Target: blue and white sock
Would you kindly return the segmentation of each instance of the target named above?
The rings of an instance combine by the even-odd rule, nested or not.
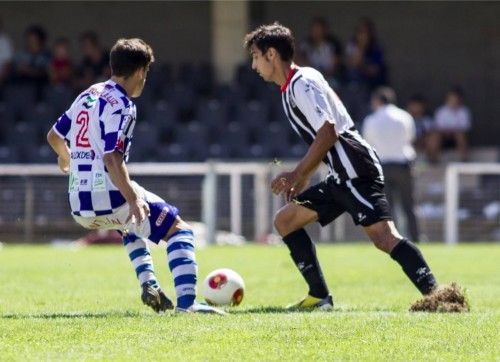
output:
[[[152,257],[151,257],[149,248],[146,242],[147,239],[139,237],[132,233],[130,233],[123,236],[123,243],[127,250],[130,259],[132,263],[141,286],[145,283],[148,282],[155,287],[159,287],[154,270]]]
[[[177,307],[184,309],[189,308],[194,302],[196,295],[197,267],[194,250],[194,238],[192,230],[180,230],[171,236],[167,243],[167,255],[169,267],[172,273],[177,297]]]

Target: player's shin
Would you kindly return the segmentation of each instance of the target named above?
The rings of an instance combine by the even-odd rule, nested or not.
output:
[[[147,282],[154,287],[159,287],[154,270],[152,258],[150,254],[150,251],[145,239],[139,237],[132,233],[130,233],[123,236],[123,243],[127,250],[127,252],[132,263],[141,286]]]
[[[329,292],[325,282],[321,268],[316,254],[316,250],[314,244],[307,233],[304,229],[299,229],[283,237],[283,241],[288,246],[292,258],[295,264],[303,276],[309,287],[309,295],[318,298],[324,298],[328,296]]]
[[[397,261],[401,266],[405,273],[422,294],[428,294],[434,290],[437,286],[437,282],[433,274],[419,249],[412,243],[408,240],[402,239],[393,249],[390,254],[391,258]]]
[[[177,297],[177,308],[186,309],[193,305],[196,295],[197,269],[194,248],[194,238],[192,230],[180,230],[174,234],[168,239],[167,246],[167,255],[169,267],[172,273]]]

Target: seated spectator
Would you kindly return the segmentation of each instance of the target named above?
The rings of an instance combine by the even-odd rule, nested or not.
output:
[[[101,46],[98,36],[93,32],[86,32],[80,36],[80,46],[83,54],[83,58],[78,70],[78,74],[77,85],[78,89],[83,89],[89,85],[100,81],[104,81],[110,77],[109,58],[109,52]]]
[[[383,52],[378,42],[374,24],[370,19],[365,18],[361,20],[356,28],[355,33],[352,39],[348,44],[346,48],[347,77],[349,82],[360,83],[366,85],[370,91],[379,86],[387,83],[386,74],[386,66]]]
[[[70,49],[70,43],[69,39],[65,38],[60,38],[55,41],[53,48],[53,56],[51,64],[51,78],[52,84],[57,85],[69,86],[72,84],[73,76],[73,62],[71,58]]]
[[[48,84],[49,76],[50,54],[46,47],[46,32],[40,25],[32,25],[26,29],[24,38],[25,42],[25,49],[14,56],[11,80],[15,83],[20,84],[32,85],[36,88],[37,94],[37,98],[40,99],[44,87]]]
[[[468,157],[467,140],[467,132],[471,126],[471,117],[469,109],[464,105],[463,98],[463,93],[460,88],[456,87],[447,92],[446,100],[444,105],[437,109],[435,113],[435,126],[429,137],[429,154],[431,162],[438,162],[441,149],[448,141],[453,141],[460,155],[462,161],[466,161]]]
[[[427,103],[425,98],[421,94],[416,94],[411,97],[408,102],[407,106],[407,110],[411,115],[414,119],[416,132],[415,145],[417,151],[427,153],[427,138],[430,131],[432,130],[434,121],[427,113]]]
[[[10,64],[12,60],[13,56],[13,50],[11,42],[10,37],[4,32],[2,19],[0,17],[0,88],[4,80],[8,78],[8,74],[10,69]]]
[[[342,49],[340,41],[334,35],[330,34],[327,21],[323,18],[314,18],[311,22],[309,28],[309,33],[307,38],[299,47],[299,57],[298,61],[301,65],[310,66],[320,71],[329,82],[333,83],[334,87],[341,81],[342,65],[341,56],[342,58]]]

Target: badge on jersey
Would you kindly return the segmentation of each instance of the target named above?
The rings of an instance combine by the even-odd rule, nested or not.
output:
[[[80,183],[79,177],[77,172],[71,171],[69,175],[69,179],[68,192],[78,192]]]
[[[94,171],[93,174],[92,190],[95,191],[106,191],[106,179],[104,171]]]

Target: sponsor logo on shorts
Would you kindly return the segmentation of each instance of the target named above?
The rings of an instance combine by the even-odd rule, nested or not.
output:
[[[366,215],[362,214],[363,213],[358,213],[358,221],[361,222],[365,219],[366,219]]]
[[[165,219],[168,214],[169,210],[169,208],[165,206],[162,210],[160,214],[156,220],[155,224],[158,228],[163,223]]]

